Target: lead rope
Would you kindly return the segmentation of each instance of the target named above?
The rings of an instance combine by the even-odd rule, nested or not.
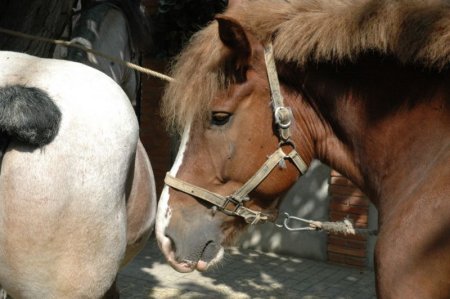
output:
[[[285,218],[282,224],[274,224],[278,227],[287,229],[289,231],[324,231],[328,233],[350,235],[356,235],[356,234],[368,236],[375,236],[378,234],[378,230],[371,229],[367,229],[355,228],[353,223],[348,217],[341,221],[331,222],[323,221],[315,221],[302,218],[298,217],[291,216],[287,213],[284,212]],[[303,222],[308,224],[310,226],[298,227],[293,227],[288,223],[293,220]]]
[[[0,32],[6,34],[23,38],[27,39],[34,40],[51,43],[60,46],[76,48],[89,53],[99,56],[116,63],[145,74],[150,75],[169,82],[174,82],[174,79],[166,75],[141,66],[135,64],[103,53],[69,41],[53,39],[35,36],[7,29],[1,28],[0,26]]]

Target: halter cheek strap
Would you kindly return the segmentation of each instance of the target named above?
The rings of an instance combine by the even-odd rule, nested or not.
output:
[[[279,135],[278,135],[282,142],[289,142],[291,137],[290,130],[290,126],[293,118],[291,109],[284,106],[284,100],[281,92],[274,58],[273,49],[272,43],[269,43],[264,50],[265,60],[269,84],[271,93],[272,105],[274,116],[275,123],[277,124]]]
[[[261,221],[275,221],[274,215],[252,210],[244,206],[244,203],[249,200],[248,194],[256,188],[270,173],[279,163],[285,160],[290,160],[303,175],[306,172],[308,167],[295,148],[287,155],[283,150],[281,145],[286,144],[294,145],[290,138],[290,128],[292,117],[292,113],[290,108],[284,106],[283,99],[280,89],[273,53],[272,44],[268,44],[264,51],[269,83],[271,91],[272,104],[275,122],[278,128],[278,136],[280,140],[280,146],[267,160],[259,169],[244,185],[229,196],[224,196],[194,185],[177,178],[167,173],[165,179],[165,184],[177,190],[206,201],[216,206],[225,214],[243,217],[247,223],[254,224]],[[234,207],[229,208],[230,202]]]

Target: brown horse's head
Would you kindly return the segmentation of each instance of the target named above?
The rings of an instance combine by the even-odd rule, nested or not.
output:
[[[167,117],[181,127],[183,134],[177,158],[166,180],[167,185],[161,195],[157,219],[157,236],[158,242],[169,263],[178,271],[204,270],[221,259],[223,254],[222,246],[230,244],[247,225],[262,220],[275,220],[279,198],[299,177],[299,171],[287,157],[272,158],[267,166],[268,157],[273,154],[280,155],[291,153],[294,145],[288,142],[280,146],[281,138],[275,121],[264,55],[264,45],[232,18],[222,16],[217,18],[218,27],[214,25],[197,35],[190,47],[184,52],[175,68],[176,83],[172,84],[166,92],[164,109]],[[260,168],[269,168],[269,171],[261,170],[267,178],[250,182],[256,186],[247,190],[241,189]],[[296,149],[308,164],[311,159],[307,146],[298,144]],[[238,200],[228,197],[238,191],[242,196]]]

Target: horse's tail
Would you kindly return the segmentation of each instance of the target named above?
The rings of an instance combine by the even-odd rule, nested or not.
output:
[[[51,142],[58,132],[61,116],[60,110],[46,92],[40,89],[18,85],[11,85],[13,86],[0,87],[0,131],[4,134],[25,143],[36,146],[42,146]]]

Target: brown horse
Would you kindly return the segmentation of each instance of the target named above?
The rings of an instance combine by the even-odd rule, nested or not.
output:
[[[448,1],[384,1],[376,0],[354,1],[291,1],[255,0],[231,9],[195,36],[174,65],[173,75],[177,81],[167,88],[164,101],[164,112],[170,124],[184,133],[176,162],[166,178],[167,185],[161,196],[157,216],[156,230],[158,242],[169,263],[178,271],[205,270],[223,257],[223,250],[248,223],[274,220],[281,197],[306,169],[312,159],[317,158],[348,177],[368,195],[379,211],[379,233],[376,249],[376,269],[377,291],[380,298],[450,298],[450,111],[450,6]],[[275,58],[276,72],[272,71],[272,54]]]

